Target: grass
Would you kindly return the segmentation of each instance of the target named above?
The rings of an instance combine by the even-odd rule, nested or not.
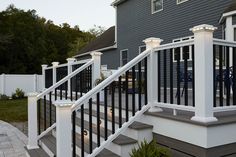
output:
[[[27,111],[27,99],[25,98],[26,99],[9,100],[0,100],[0,120],[2,120],[8,122],[23,122],[27,121],[27,116],[28,118]]]

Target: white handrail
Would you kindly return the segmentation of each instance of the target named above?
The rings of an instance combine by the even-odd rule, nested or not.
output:
[[[93,64],[94,60],[92,58],[91,60],[79,68],[75,70],[75,71],[68,75],[64,78],[52,86],[41,93],[37,96],[37,99],[39,99],[43,97],[45,95],[49,93],[54,90],[54,89],[58,87],[62,84],[69,80],[69,79],[73,77],[85,69],[92,64]]]
[[[73,65],[82,64],[87,62],[91,60],[92,59],[86,59],[84,60],[80,60],[72,63],[71,65]]]
[[[194,45],[194,39],[190,39],[190,40],[183,41],[171,43],[166,44],[162,45],[160,45],[160,46],[153,49],[153,51],[157,51],[169,49],[181,47],[187,46]]]
[[[236,47],[236,42],[234,41],[230,41],[219,39],[214,38],[213,41],[214,44],[216,45],[227,46],[232,47]]]
[[[115,139],[127,129],[131,124],[145,112],[152,106],[147,105],[145,106],[143,106],[141,110],[135,113],[135,115],[129,119],[129,121],[124,123],[121,128],[117,129],[115,133],[112,135],[110,135],[106,141],[102,142],[101,146],[96,148],[93,152],[92,154],[88,155],[88,157],[94,157],[96,156],[106,147]]]
[[[101,91],[103,88],[107,86],[115,80],[120,76],[139,62],[143,60],[146,57],[153,51],[151,50],[146,50],[122,67],[113,74],[98,85],[83,96],[75,102],[75,104],[71,107],[72,112],[80,108],[80,106],[88,100],[94,95]]]
[[[56,128],[56,123],[55,123],[50,127],[48,128],[38,136],[38,141],[40,139],[51,131],[55,128]]]
[[[67,67],[68,65],[68,63],[63,63],[65,64],[61,64],[56,67],[56,68]]]

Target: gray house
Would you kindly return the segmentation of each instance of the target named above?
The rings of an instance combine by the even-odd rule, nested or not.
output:
[[[236,39],[236,4],[234,0],[204,0],[206,1],[198,0],[117,0],[112,3],[112,5],[116,10],[116,26],[109,29],[102,35],[96,39],[82,50],[75,57],[79,59],[90,57],[88,53],[95,50],[102,52],[102,64],[107,66],[110,69],[116,69],[126,63],[145,50],[143,40],[149,37],[157,37],[163,39],[163,43],[177,42],[179,41],[191,39],[193,34],[189,29],[200,24],[208,24],[213,25],[218,28],[214,35],[215,38],[226,39],[231,41]],[[183,61],[183,54],[181,52],[180,61]],[[189,54],[188,61],[191,61],[191,54]],[[175,61],[175,57],[173,57],[173,61]],[[96,44],[99,45],[97,48]]]

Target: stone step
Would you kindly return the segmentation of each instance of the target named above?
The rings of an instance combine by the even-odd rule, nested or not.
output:
[[[27,155],[27,156],[32,157],[51,157],[41,148],[28,150],[27,147],[24,147],[26,151]]]

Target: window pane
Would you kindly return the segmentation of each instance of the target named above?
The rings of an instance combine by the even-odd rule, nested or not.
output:
[[[236,41],[236,28],[234,28],[234,41]]]
[[[153,10],[154,12],[160,10],[162,10],[163,6],[163,1],[161,0],[153,0]]]

